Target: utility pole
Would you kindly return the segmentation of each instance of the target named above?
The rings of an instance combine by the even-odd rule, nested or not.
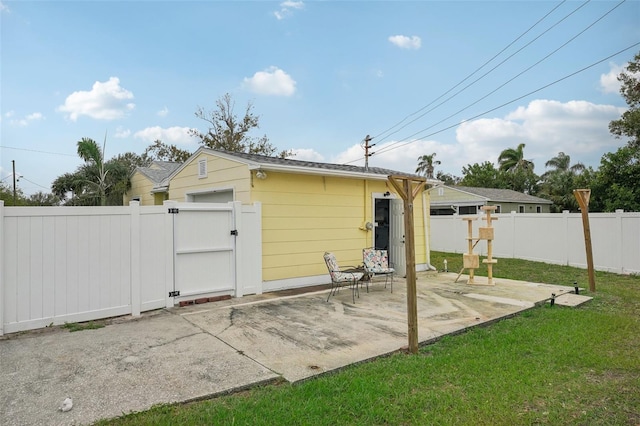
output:
[[[375,153],[373,152],[369,152],[370,148],[371,148],[376,145],[374,144],[369,144],[370,141],[371,143],[372,138],[368,135],[367,134],[364,140],[365,158],[365,172],[369,171],[368,170],[368,159]]]
[[[15,164],[15,160],[12,160],[13,178],[13,205],[16,206],[16,183]]]

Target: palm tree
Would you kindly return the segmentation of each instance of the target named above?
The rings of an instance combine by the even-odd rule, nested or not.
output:
[[[543,174],[543,177],[549,173],[560,172],[569,172],[574,175],[585,170],[585,166],[581,163],[577,163],[573,165],[570,165],[570,156],[563,152],[559,152],[557,156],[552,158],[544,164],[547,168],[551,167],[553,169]]]
[[[523,149],[524,151],[525,143],[520,143],[517,148],[508,148],[502,151],[498,157],[498,161],[500,165],[500,170],[511,172],[526,171],[533,172],[534,166],[533,162],[525,159]]]
[[[77,144],[77,152],[80,158],[85,162],[88,167],[87,174],[92,177],[86,183],[93,187],[97,193],[97,197],[101,206],[106,206],[106,197],[107,183],[106,178],[109,171],[105,166],[104,157],[104,150],[106,143],[106,134],[102,150],[93,139],[87,138],[82,138]]]
[[[64,201],[64,205],[89,205],[93,206],[120,205],[122,201],[122,195],[129,187],[134,163],[138,161],[143,162],[135,154],[127,153],[107,161],[104,158],[104,149],[106,145],[106,135],[102,148],[93,140],[89,138],[83,138],[77,142],[77,154],[85,162],[72,173],[67,173],[57,178],[52,185],[52,192]],[[68,193],[72,196],[67,199]]]
[[[498,158],[499,166],[499,170],[505,173],[507,179],[512,190],[533,195],[537,192],[538,178],[533,171],[534,167],[534,163],[524,158],[524,151],[525,144],[521,143],[515,148],[509,148],[502,151]]]
[[[429,155],[423,155],[418,158],[418,166],[416,169],[416,173],[425,175],[427,178],[434,179],[434,165],[438,165],[442,163],[438,160],[433,161],[437,153],[433,153]]]
[[[543,182],[542,187],[542,195],[554,202],[553,209],[558,212],[565,210],[577,211],[578,205],[573,194],[573,189],[575,189],[575,184],[576,176],[585,170],[584,164],[578,163],[571,165],[570,156],[560,151],[557,156],[552,158],[545,163],[546,168],[552,168],[541,176]]]

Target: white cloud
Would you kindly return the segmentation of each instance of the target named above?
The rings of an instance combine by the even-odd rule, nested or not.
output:
[[[18,119],[11,118],[12,117],[16,116],[14,111],[10,111],[4,114],[6,117],[11,119],[9,120],[9,124],[13,126],[26,127],[32,122],[37,121],[44,119],[44,117],[41,113],[37,112],[27,115],[23,118]]]
[[[293,15],[293,9],[300,10],[304,8],[304,4],[303,1],[285,1],[280,3],[280,10],[273,12],[275,17],[279,20],[284,19]]]
[[[296,82],[292,78],[292,77],[282,70],[274,66],[272,66],[265,70],[257,72],[250,78],[244,78],[242,86],[255,93],[265,95],[286,96],[290,96],[294,94],[296,89]]]
[[[118,126],[116,130],[115,137],[118,138],[126,138],[130,136],[131,134],[131,130],[127,129],[125,129],[121,126]]]
[[[163,109],[158,111],[157,114],[158,116],[163,117],[167,116],[169,112],[168,108],[165,106]]]
[[[456,130],[456,141],[422,140],[396,142],[378,142],[373,151],[377,153],[371,157],[368,165],[414,173],[420,155],[436,153],[435,159],[442,162],[434,170],[461,177],[463,166],[488,161],[496,165],[498,156],[504,149],[517,147],[518,143],[525,143],[525,157],[533,161],[538,174],[544,173],[546,162],[562,151],[569,155],[573,164],[579,162],[597,168],[604,153],[614,151],[627,142],[615,138],[608,132],[608,122],[619,117],[626,109],[609,105],[599,105],[584,101],[561,102],[548,100],[534,100],[525,106],[519,107],[502,117],[473,120],[461,123]],[[330,158],[330,162],[341,164],[346,163],[364,166],[364,152],[359,143]]]
[[[324,162],[324,156],[318,152],[312,149],[291,149],[294,155],[288,158],[303,161]]]
[[[525,156],[536,164],[536,171],[540,174],[544,169],[544,163],[562,151],[569,155],[574,163],[579,161],[597,167],[602,154],[617,149],[623,142],[614,138],[609,132],[608,125],[611,120],[619,118],[625,109],[609,105],[599,105],[584,101],[570,101],[565,103],[551,100],[533,100],[526,106],[522,106],[502,118],[480,119],[462,123],[456,130],[457,138],[467,161],[462,165],[490,161],[496,163],[499,153],[506,148],[514,148],[520,143],[525,143]]]
[[[10,13],[10,9],[9,8],[4,2],[0,1],[0,12],[9,13]]]
[[[439,160],[455,155],[455,152],[449,153],[453,150],[457,150],[456,146],[444,145],[435,141],[429,141],[417,140],[410,143],[393,141],[377,144],[374,149],[375,154],[369,159],[369,167],[379,167],[407,173],[414,173],[418,162],[418,157],[436,152],[436,159]],[[331,159],[331,162],[339,164],[346,163],[359,166],[364,166],[364,150],[360,144],[355,144]],[[440,170],[440,166],[436,166],[436,172]],[[395,147],[397,149],[389,149]]]
[[[401,48],[406,49],[412,49],[416,50],[421,48],[421,38],[417,36],[412,36],[410,37],[402,35],[396,35],[394,36],[390,36],[388,39],[391,43]]]
[[[121,87],[119,78],[115,77],[110,77],[108,81],[104,82],[95,81],[91,91],[78,91],[74,92],[66,98],[64,105],[59,106],[56,110],[68,113],[68,118],[73,121],[77,121],[79,116],[85,115],[95,119],[108,120],[118,119],[124,117],[126,113],[134,109],[135,104],[128,101],[134,98],[133,93]]]
[[[189,135],[190,128],[186,127],[177,127],[177,126],[166,128],[162,128],[158,126],[149,127],[135,133],[133,137],[152,143],[156,140],[160,140],[165,143],[170,144],[190,144],[195,143],[195,138]]]
[[[601,74],[600,79],[600,83],[601,89],[603,93],[620,93],[621,84],[616,78],[623,72],[628,72],[626,66],[621,66],[614,63],[609,63],[610,71],[605,74]],[[632,74],[637,78],[640,79],[640,71]]]
[[[600,83],[601,89],[603,93],[619,93],[620,87],[620,83],[617,79],[617,76],[624,70],[623,66],[616,65],[615,63],[610,63],[610,71],[605,74],[601,74],[600,79]]]

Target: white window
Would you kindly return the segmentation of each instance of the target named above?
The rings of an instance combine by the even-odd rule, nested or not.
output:
[[[539,205],[537,205],[536,208],[536,213],[542,213],[542,207]]]
[[[440,187],[438,189],[438,196],[443,196],[444,194],[444,188]]]
[[[198,177],[201,178],[206,178],[207,176],[207,161],[206,159],[202,159],[198,161]]]
[[[495,213],[501,213],[501,205],[495,205],[496,208]]]
[[[518,208],[519,213],[525,213],[525,206],[523,205],[519,205]]]

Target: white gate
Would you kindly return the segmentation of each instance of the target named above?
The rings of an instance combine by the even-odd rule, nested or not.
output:
[[[169,208],[169,213],[173,213],[174,265],[174,289],[171,295],[175,297],[174,302],[208,296],[234,294],[236,289],[236,212],[233,204],[185,203]]]

